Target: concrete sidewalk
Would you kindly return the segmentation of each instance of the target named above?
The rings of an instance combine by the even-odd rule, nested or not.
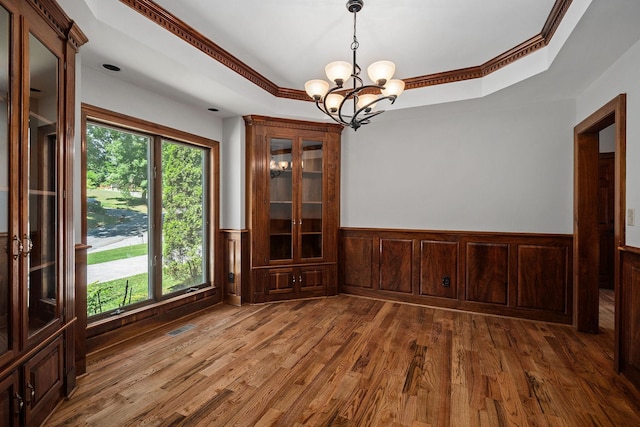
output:
[[[87,266],[87,283],[92,283],[99,280],[102,283],[143,273],[148,272],[148,259],[147,255],[140,256],[90,265]]]

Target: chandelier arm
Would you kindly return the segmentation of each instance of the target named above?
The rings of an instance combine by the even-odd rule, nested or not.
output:
[[[358,94],[364,90],[369,89],[382,89],[385,87],[383,86],[373,84],[369,85],[364,85],[363,83],[363,85],[353,89],[348,92],[345,96],[345,98],[349,98],[353,96]],[[358,79],[362,82],[360,78]],[[383,99],[387,97],[383,97],[382,99]]]
[[[343,107],[346,101],[350,99],[351,99],[350,94],[349,95],[344,97],[340,104],[337,112],[338,114],[339,121],[344,124],[344,125],[349,126],[350,122],[345,120],[342,113]],[[355,101],[354,104],[355,106]]]
[[[390,100],[392,105],[397,97],[395,95],[388,95],[377,99],[365,105],[356,111],[350,121],[349,126],[355,129],[359,127],[364,124],[368,124],[370,119],[386,111],[385,110],[381,110],[368,113],[366,111],[369,106],[384,100]],[[363,113],[364,111],[364,117],[359,120],[358,116]]]

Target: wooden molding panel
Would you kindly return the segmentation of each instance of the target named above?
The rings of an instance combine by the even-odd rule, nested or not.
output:
[[[301,291],[315,291],[313,290],[323,291],[325,282],[323,276],[324,268],[315,266],[311,267],[301,267],[300,275],[301,281],[300,285]]]
[[[413,244],[412,240],[388,239],[380,239],[380,278],[379,289],[383,290],[411,294],[412,292],[412,270]]]
[[[224,293],[223,298],[226,303],[234,305],[241,305],[242,298],[247,298],[249,292],[247,288],[249,281],[249,234],[247,230],[221,230],[221,239],[223,240],[224,254],[223,258],[224,262],[223,280],[221,281],[224,285]]]
[[[450,298],[457,298],[457,277],[459,242],[423,240],[420,243],[420,295]]]
[[[568,248],[562,247],[531,245],[519,245],[518,250],[518,264],[517,307],[549,310],[563,313],[567,312],[568,292],[572,289],[569,285],[570,277],[567,268],[569,256]]]
[[[296,89],[279,87],[274,83],[207,38],[190,26],[151,0],[119,0],[123,3],[170,32],[271,94],[277,97],[308,101],[313,101],[302,89]],[[554,5],[540,33],[478,66],[407,78],[404,78],[406,90],[479,78],[483,77],[496,71],[527,55],[547,46],[573,0],[556,0]]]
[[[471,242],[467,244],[466,257],[466,299],[470,301],[499,304],[507,304],[509,251],[508,245],[504,244],[476,243]]]
[[[362,229],[342,228],[340,235],[339,281],[342,293],[493,314],[527,318],[558,323],[571,323],[573,311],[572,271],[573,239],[571,235],[547,234],[468,232],[386,229]],[[448,279],[448,286],[443,286],[444,279]]]
[[[267,294],[287,293],[291,293],[294,291],[293,286],[293,278],[294,276],[292,268],[284,268],[282,269],[272,269],[268,271],[269,279],[267,283],[269,287],[265,290]]]
[[[83,244],[75,244],[75,298],[77,322],[77,327],[75,333],[75,355],[77,374],[80,375],[86,373],[86,339],[87,317],[87,252],[90,246]]]
[[[622,274],[619,293],[616,297],[616,319],[619,326],[618,336],[620,345],[619,352],[619,367],[621,372],[632,381],[638,390],[640,390],[640,249],[636,248],[624,247],[621,251],[621,268]]]
[[[341,264],[344,273],[342,283],[355,287],[366,288],[372,288],[374,282],[373,278],[374,254],[374,239],[367,237],[345,237],[342,242],[343,252],[350,255]]]

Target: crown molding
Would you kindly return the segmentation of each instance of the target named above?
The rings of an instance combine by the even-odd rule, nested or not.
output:
[[[276,97],[307,101],[312,101],[303,90],[280,87],[222,48],[190,26],[151,0],[119,0],[123,3],[211,57]],[[454,70],[403,79],[405,83],[405,90],[415,89],[425,87],[481,78],[498,70],[529,54],[547,46],[570,6],[573,0],[556,0],[552,9],[540,33],[499,55],[480,65]]]
[[[75,23],[73,20],[71,20],[55,0],[27,0],[27,2],[33,9],[37,11],[62,40],[69,41],[76,51],[89,40],[86,36]]]
[[[342,125],[334,123],[316,122],[296,120],[294,121],[287,119],[257,115],[242,116],[247,126],[263,126],[290,129],[306,130],[317,131],[326,133],[331,132],[339,134],[343,131],[344,127]]]

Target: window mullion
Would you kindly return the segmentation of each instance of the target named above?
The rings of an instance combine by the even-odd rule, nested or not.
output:
[[[150,289],[154,300],[159,301],[162,297],[162,148],[161,150],[162,138],[155,135],[151,149],[151,169],[150,173],[152,190],[150,192],[152,197],[149,204],[151,208],[152,227],[152,243],[150,261],[151,262]]]

